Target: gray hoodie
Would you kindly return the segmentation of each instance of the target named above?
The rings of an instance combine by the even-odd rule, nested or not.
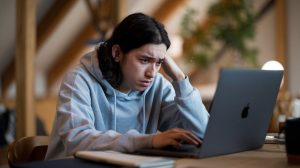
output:
[[[131,91],[126,94],[114,89],[103,77],[98,63],[97,52],[95,50],[82,57],[80,63],[74,69],[67,73],[61,85],[57,107],[57,111],[51,135],[51,139],[45,159],[57,159],[66,157],[72,155],[79,150],[114,150],[122,152],[133,152],[138,149],[145,148],[150,148],[152,145],[152,135],[158,131],[163,131],[177,127],[186,129],[191,131],[200,137],[203,137],[208,121],[209,115],[202,102],[199,91],[191,86],[188,78],[171,83],[160,74],[157,75],[151,85],[144,92],[136,91]]]

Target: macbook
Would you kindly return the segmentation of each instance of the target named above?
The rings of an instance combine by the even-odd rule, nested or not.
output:
[[[210,117],[205,134],[204,135],[202,146],[200,148],[190,145],[183,145],[183,149],[142,149],[138,151],[139,154],[156,155],[175,157],[193,157],[200,158],[227,154],[260,148],[264,143],[267,131],[271,118],[283,75],[283,71],[277,71],[250,69],[224,69],[221,70],[216,90],[210,111]]]

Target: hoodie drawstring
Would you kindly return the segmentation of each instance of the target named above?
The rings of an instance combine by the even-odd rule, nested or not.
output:
[[[145,120],[146,117],[145,114],[146,116],[145,112],[146,114],[145,109],[145,95],[143,95],[143,117],[142,130],[144,134],[146,131],[145,125],[146,121],[145,122],[146,118]]]
[[[113,91],[114,97],[114,109],[113,114],[114,112],[114,124],[113,122],[114,126],[115,127],[113,127],[115,131],[117,131],[117,127],[116,124],[117,126],[116,121],[116,115],[117,117],[116,112],[116,102],[117,104],[116,99],[116,95],[115,91]]]
[[[115,91],[113,91],[114,99],[113,115],[114,115],[113,127],[116,132],[117,130],[117,120],[116,122],[117,116],[116,106],[117,100]],[[145,104],[145,95],[143,95],[143,112],[142,116],[143,114],[142,118],[143,116],[142,121],[142,133],[145,133],[146,131],[146,111],[145,107],[146,109]]]

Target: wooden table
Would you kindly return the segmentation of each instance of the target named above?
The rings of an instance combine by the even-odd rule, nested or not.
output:
[[[226,168],[252,168],[256,167],[273,168],[286,168],[284,167],[292,168],[296,168],[296,167],[300,168],[300,165],[294,165],[288,164],[284,145],[265,144],[261,149],[250,151],[243,152],[232,154],[220,156],[201,159],[180,159],[176,161],[176,168],[196,167],[201,168],[201,167],[210,168],[221,168],[219,167]]]
[[[284,145],[272,145],[268,144],[263,146],[263,148],[256,150],[237,153],[226,155],[219,156],[200,159],[177,159],[175,163],[175,168],[257,168],[255,167],[264,168],[300,168],[300,165],[292,165],[288,164]],[[117,168],[121,166],[119,166],[106,164],[98,162],[92,162],[74,158],[66,158],[66,159],[35,162],[23,164],[19,164],[12,166],[15,168],[65,168],[69,167],[76,168]]]

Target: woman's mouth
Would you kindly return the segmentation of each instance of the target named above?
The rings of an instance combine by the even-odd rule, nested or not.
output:
[[[141,81],[141,86],[146,87],[148,87],[151,83],[151,81]]]

